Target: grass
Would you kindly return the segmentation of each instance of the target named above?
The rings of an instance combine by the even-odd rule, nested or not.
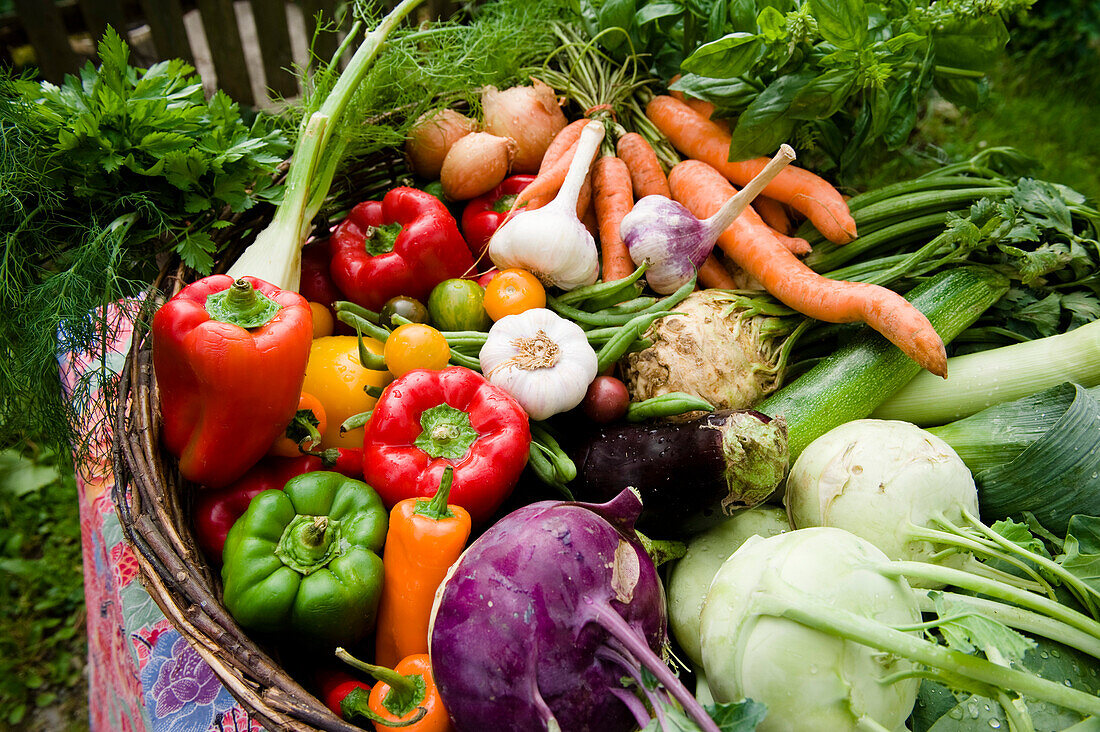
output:
[[[76,487],[70,468],[52,452],[31,446],[21,451],[11,449],[0,452],[0,728],[24,730],[88,729],[86,685],[84,673],[87,649],[81,561],[80,526]]]

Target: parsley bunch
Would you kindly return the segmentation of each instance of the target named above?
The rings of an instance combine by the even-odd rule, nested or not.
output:
[[[0,441],[7,445],[24,437],[51,442],[71,441],[74,404],[62,397],[57,377],[57,354],[68,349],[101,354],[113,326],[96,312],[98,307],[139,293],[157,272],[159,256],[173,251],[200,273],[210,272],[218,247],[211,232],[226,225],[225,216],[279,196],[280,190],[272,185],[273,175],[290,148],[285,136],[265,117],[246,122],[236,104],[220,92],[207,100],[193,68],[177,60],[161,62],[146,70],[129,66],[129,47],[110,28],[99,45],[100,68],[90,64],[58,86],[0,73]]]

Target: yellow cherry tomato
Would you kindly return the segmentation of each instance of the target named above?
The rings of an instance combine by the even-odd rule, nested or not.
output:
[[[494,277],[486,287],[484,298],[484,308],[494,322],[508,315],[520,313],[530,309],[546,307],[546,292],[541,282],[530,272],[520,269],[506,269]]]
[[[321,449],[337,447],[362,448],[365,430],[361,427],[347,432],[340,436],[340,424],[350,417],[373,408],[376,399],[365,393],[364,386],[383,387],[393,379],[389,372],[366,369],[360,364],[356,336],[327,336],[313,340],[302,391],[313,395],[320,401],[327,415],[327,427],[322,433]],[[376,339],[364,337],[364,343],[367,349],[377,354],[383,354],[383,344]]]
[[[312,313],[313,323],[313,339],[334,335],[334,320],[330,310],[323,304],[312,301],[308,303]]]
[[[385,343],[384,356],[388,368],[395,377],[399,377],[414,369],[423,369],[438,370],[446,367],[450,358],[450,347],[441,332],[432,327],[417,323],[409,323],[399,327],[393,331]]]

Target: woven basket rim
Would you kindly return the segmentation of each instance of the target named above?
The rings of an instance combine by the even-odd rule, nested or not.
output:
[[[115,480],[112,497],[126,542],[135,550],[141,583],[167,618],[209,666],[249,715],[268,729],[295,732],[356,732],[364,729],[340,719],[325,704],[296,681],[238,625],[221,603],[218,580],[192,535],[186,503],[190,484],[177,473],[174,459],[162,447],[159,440],[159,406],[152,364],[149,319],[156,306],[198,275],[178,262],[166,264],[150,287],[134,325],[133,336],[118,383],[112,411],[112,458]],[[385,190],[400,182],[406,171],[397,151],[381,151],[367,159],[369,186],[354,193],[356,198],[369,198],[372,190]],[[256,216],[222,214],[232,225],[216,232],[223,241],[236,234],[252,234],[271,217],[272,208]],[[241,235],[240,245],[227,250],[219,268],[223,270],[249,238]],[[343,210],[347,201],[333,203],[333,209]]]

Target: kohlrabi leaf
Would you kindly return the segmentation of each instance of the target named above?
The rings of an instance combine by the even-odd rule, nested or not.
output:
[[[735,703],[720,703],[703,707],[714,721],[721,732],[753,732],[766,716],[768,708],[764,704],[748,699]],[[664,727],[654,718],[641,732],[699,732],[699,726],[682,712],[679,708],[665,704],[663,710],[665,721]]]
[[[1064,554],[1058,557],[1058,561],[1063,567],[1092,588],[1100,591],[1100,517],[1079,515],[1070,518],[1068,531],[1063,548]]]
[[[1035,641],[1024,636],[1000,622],[984,615],[967,605],[947,601],[940,592],[931,593],[937,612],[941,619],[938,627],[949,647],[968,654],[981,650],[990,660],[1001,659],[1015,662],[1022,660],[1027,651],[1035,647]]]
[[[924,681],[920,688],[916,705],[910,720],[912,732],[990,732],[994,730],[1009,731],[1008,721],[999,703],[991,699],[962,692],[954,692],[938,682]],[[1021,667],[1045,679],[1094,694],[1100,689],[1096,660],[1086,654],[1042,638],[1037,638],[1035,647],[1024,656]],[[1027,712],[1036,730],[1064,730],[1081,721],[1082,716],[1047,703],[1025,700]]]

